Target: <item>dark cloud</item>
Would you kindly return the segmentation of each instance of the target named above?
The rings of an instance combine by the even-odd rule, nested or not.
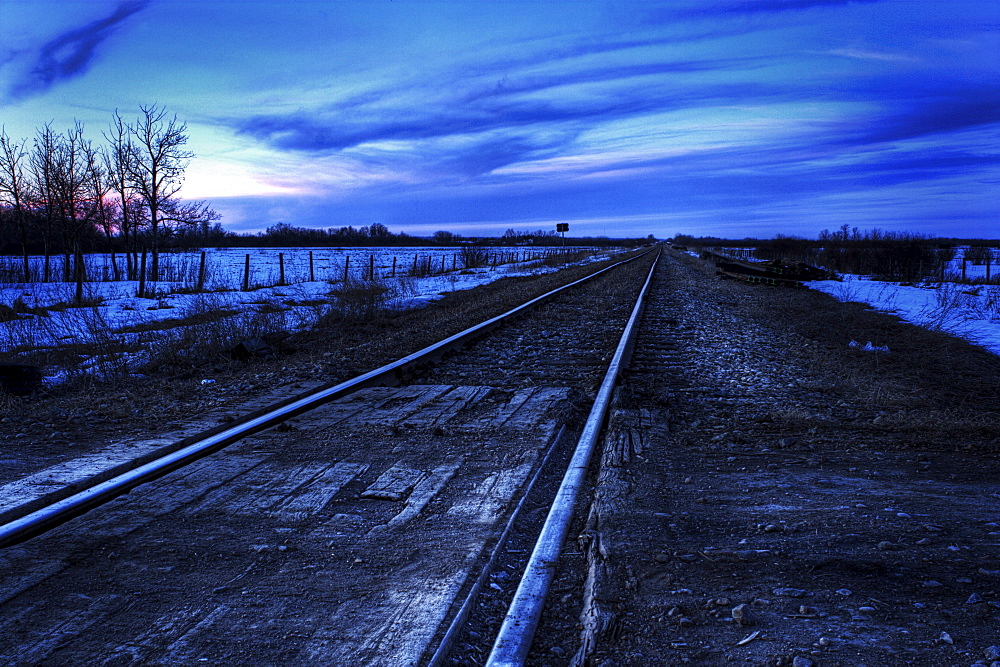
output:
[[[21,99],[42,93],[58,83],[84,74],[89,67],[98,49],[120,26],[124,21],[145,7],[149,0],[131,0],[121,3],[110,15],[81,27],[65,32],[40,47],[29,70],[11,87],[11,98]]]
[[[912,107],[902,112],[888,114],[869,127],[869,131],[862,135],[870,143],[894,141],[963,130],[990,124],[1000,123],[1000,88],[962,88],[946,92],[943,95],[915,101]]]
[[[536,136],[532,134],[500,132],[443,155],[436,165],[438,171],[463,177],[475,177],[484,175],[502,167],[528,160],[541,159],[558,154],[559,149],[570,143],[578,135],[573,130],[546,136]]]
[[[682,12],[686,16],[707,16],[774,13],[779,12],[810,9],[815,7],[842,6],[854,4],[872,4],[881,2],[884,0],[745,0],[736,2],[727,2],[716,5],[699,6],[698,8]]]
[[[395,105],[391,100],[395,91],[385,91],[385,102],[369,99],[362,103],[350,103],[325,110],[251,116],[226,120],[237,132],[284,150],[315,152],[338,151],[369,142],[392,140],[423,140],[512,129],[577,123],[583,121],[606,121],[683,108],[705,102],[772,97],[781,93],[772,87],[753,83],[717,85],[706,91],[664,79],[642,80],[647,75],[714,69],[707,61],[616,67],[573,73],[499,82],[491,88],[466,83],[466,92],[456,83],[456,92],[446,101],[430,104],[423,110]],[[542,96],[537,94],[556,88],[589,83],[608,84],[607,88],[587,94]],[[751,66],[740,61],[718,61],[716,68]]]

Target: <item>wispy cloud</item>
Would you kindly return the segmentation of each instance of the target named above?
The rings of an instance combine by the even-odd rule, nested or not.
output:
[[[829,54],[839,56],[864,60],[871,60],[901,63],[910,63],[919,62],[918,58],[909,55],[889,53],[855,48],[842,48],[828,51]]]
[[[582,127],[702,104],[707,100],[718,102],[772,94],[767,85],[751,82],[721,82],[709,90],[691,84],[690,77],[703,73],[729,73],[738,79],[750,77],[738,75],[767,65],[762,58],[689,59],[638,61],[627,53],[637,42],[622,42],[619,50],[596,49],[580,53],[601,53],[602,59],[573,60],[574,48],[550,49],[534,57],[521,53],[512,61],[493,62],[489,68],[481,63],[464,63],[454,70],[407,82],[394,82],[360,96],[290,112],[260,114],[224,120],[240,134],[254,138],[278,150],[323,153],[343,151],[386,142],[418,142],[425,152],[422,158],[432,165],[450,164],[466,175],[485,173],[522,160],[543,158],[574,140]],[[438,148],[442,148],[442,159],[434,158]]]
[[[127,19],[147,6],[149,0],[129,0],[119,4],[110,15],[74,29],[64,32],[28,54],[31,60],[22,75],[15,80],[9,89],[9,97],[14,100],[27,98],[43,93],[60,82],[74,78],[86,73],[101,46]]]

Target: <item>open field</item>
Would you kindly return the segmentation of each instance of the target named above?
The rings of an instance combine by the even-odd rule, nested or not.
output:
[[[83,303],[74,302],[74,284],[62,282],[0,284],[0,350],[9,360],[45,364],[51,380],[59,380],[68,373],[92,372],[101,375],[121,375],[137,368],[172,346],[196,342],[217,351],[249,339],[304,331],[326,317],[370,315],[373,310],[417,305],[501,278],[553,271],[567,262],[593,261],[608,257],[608,251],[572,247],[559,249],[489,248],[481,266],[467,268],[457,248],[320,248],[226,249],[206,251],[205,273],[200,281],[201,253],[168,253],[161,256],[162,281],[145,283],[143,297],[137,296],[140,286],[137,281],[113,281],[108,255],[89,256],[91,282],[85,284]]]

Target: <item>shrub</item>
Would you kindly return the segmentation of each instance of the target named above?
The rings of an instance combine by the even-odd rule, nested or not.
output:
[[[378,280],[353,280],[332,289],[329,294],[334,300],[334,311],[343,318],[352,320],[371,319],[384,310],[392,296],[391,289],[385,282]]]
[[[464,246],[460,249],[459,256],[464,268],[469,269],[480,268],[486,266],[489,262],[489,253],[486,247],[479,246]]]

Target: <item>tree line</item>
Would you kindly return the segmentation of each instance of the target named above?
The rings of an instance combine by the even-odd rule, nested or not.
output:
[[[178,197],[188,163],[194,154],[184,148],[188,140],[186,124],[169,115],[164,107],[156,105],[141,106],[135,120],[129,122],[116,110],[102,135],[104,143],[95,145],[85,134],[82,122],[60,133],[47,124],[38,129],[33,139],[15,139],[0,129],[0,236],[16,245],[22,258],[25,283],[33,279],[29,255],[35,253],[44,255],[41,280],[51,280],[51,256],[64,255],[62,280],[77,282],[77,299],[81,297],[86,268],[82,253],[96,248],[102,238],[113,259],[117,251],[126,254],[125,268],[128,279],[136,279],[149,252],[151,260],[148,273],[154,282],[159,276],[159,254],[167,237],[177,230],[197,228],[207,231],[219,217],[205,202],[187,202]],[[117,274],[119,263],[111,261]]]
[[[966,259],[984,261],[990,254],[989,248],[998,244],[997,240],[940,238],[915,233],[887,231],[878,229],[863,230],[844,224],[836,230],[822,230],[816,240],[780,234],[771,239],[746,238],[738,240],[680,235],[675,236],[673,243],[693,247],[731,247],[752,248],[755,258],[765,260],[777,260],[786,259],[820,265],[838,272],[872,275],[887,279],[913,281],[939,274],[956,257],[956,246],[963,245],[971,246],[965,253]]]
[[[496,245],[556,246],[562,244],[562,239],[553,231],[536,230],[519,232],[509,229],[500,237],[470,237],[444,230],[438,230],[428,237],[413,236],[404,232],[391,232],[382,222],[359,227],[349,226],[322,228],[298,227],[285,222],[279,222],[258,233],[236,233],[222,229],[219,225],[197,225],[176,229],[167,241],[172,248],[187,249],[210,247],[335,247],[367,246],[390,247]],[[575,237],[568,240],[572,245],[605,246],[637,245],[654,241],[651,236],[644,239],[612,239],[605,237]]]

